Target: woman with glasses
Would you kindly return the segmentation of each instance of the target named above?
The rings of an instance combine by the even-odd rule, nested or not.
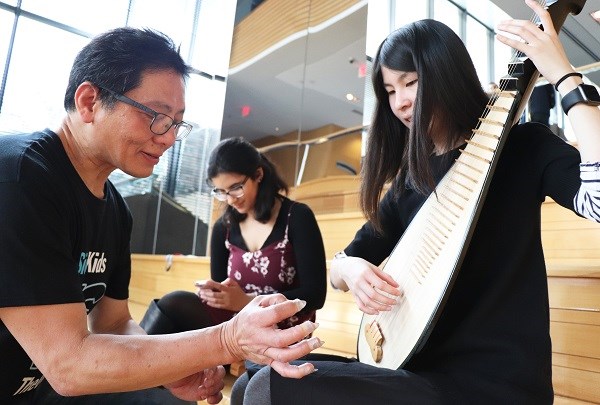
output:
[[[248,304],[255,296],[280,292],[288,298],[306,300],[306,308],[279,324],[282,329],[315,319],[315,311],[323,306],[326,293],[326,265],[322,237],[313,213],[307,205],[286,198],[288,187],[278,174],[273,164],[250,143],[241,138],[230,138],[219,143],[210,156],[207,173],[209,182],[213,187],[212,194],[218,201],[227,203],[224,213],[214,224],[211,239],[211,279],[197,282],[197,294],[185,291],[176,291],[152,302],[140,325],[150,334],[161,334],[208,327],[228,320]]]

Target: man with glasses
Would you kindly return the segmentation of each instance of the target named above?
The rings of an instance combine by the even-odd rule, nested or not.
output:
[[[0,354],[0,404],[54,403],[172,403],[201,400],[216,404],[222,397],[224,369],[221,365],[244,359],[271,365],[283,375],[299,378],[313,371],[311,363],[293,367],[288,362],[306,354],[323,343],[317,338],[301,341],[316,328],[311,321],[284,331],[273,327],[303,307],[302,301],[288,301],[280,295],[258,297],[230,321],[212,328],[169,335],[149,336],[132,320],[127,303],[131,267],[129,243],[133,218],[123,200],[107,177],[116,168],[136,177],[148,177],[167,149],[190,133],[192,126],[183,120],[185,105],[185,83],[189,70],[170,39],[155,31],[121,28],[100,35],[83,48],[74,61],[64,101],[67,115],[58,129],[0,137]]]

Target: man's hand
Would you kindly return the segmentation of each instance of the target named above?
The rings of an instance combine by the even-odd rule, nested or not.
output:
[[[216,404],[220,402],[223,397],[221,390],[224,388],[224,383],[225,369],[221,366],[208,369],[169,384],[163,386],[170,390],[173,395],[183,400],[190,401],[202,401],[206,400],[209,404]]]
[[[300,378],[314,371],[314,366],[308,362],[298,366],[289,364],[289,362],[305,355],[317,348],[322,346],[323,342],[319,338],[315,337],[306,340],[302,340],[316,329],[317,324],[307,321],[299,325],[286,329],[277,329],[277,323],[290,317],[303,308],[306,302],[298,300],[287,300],[282,294],[260,295],[250,302],[242,311],[229,321],[223,324],[221,335],[222,342],[231,354],[238,359],[247,359],[257,363],[269,365],[284,377]]]

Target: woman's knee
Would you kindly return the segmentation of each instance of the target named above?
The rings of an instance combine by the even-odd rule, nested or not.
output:
[[[244,400],[244,395],[248,384],[250,380],[247,371],[237,378],[235,382],[232,387],[230,397],[230,405],[242,405]]]
[[[257,372],[253,376],[248,383],[245,391],[244,400],[245,405],[271,405],[271,389],[270,385],[271,367],[265,366]]]
[[[171,311],[175,311],[179,310],[183,307],[190,305],[198,304],[199,298],[195,293],[187,291],[174,291],[164,295],[163,297],[159,299],[157,303],[159,307],[163,312],[167,313]]]

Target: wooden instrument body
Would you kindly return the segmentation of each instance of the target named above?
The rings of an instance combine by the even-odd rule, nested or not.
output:
[[[391,275],[403,289],[404,296],[392,310],[375,316],[364,314],[361,323],[358,340],[358,357],[361,362],[375,366],[393,369],[401,368],[425,343],[442,311],[465,255],[507,134],[520,116],[539,75],[531,61],[522,58],[509,66],[509,75],[501,80],[500,86],[503,90],[493,96],[478,126],[459,157],[430,195],[412,221],[388,259],[383,270]],[[583,7],[585,0],[559,0],[548,8],[557,31],[569,13],[578,13]]]

